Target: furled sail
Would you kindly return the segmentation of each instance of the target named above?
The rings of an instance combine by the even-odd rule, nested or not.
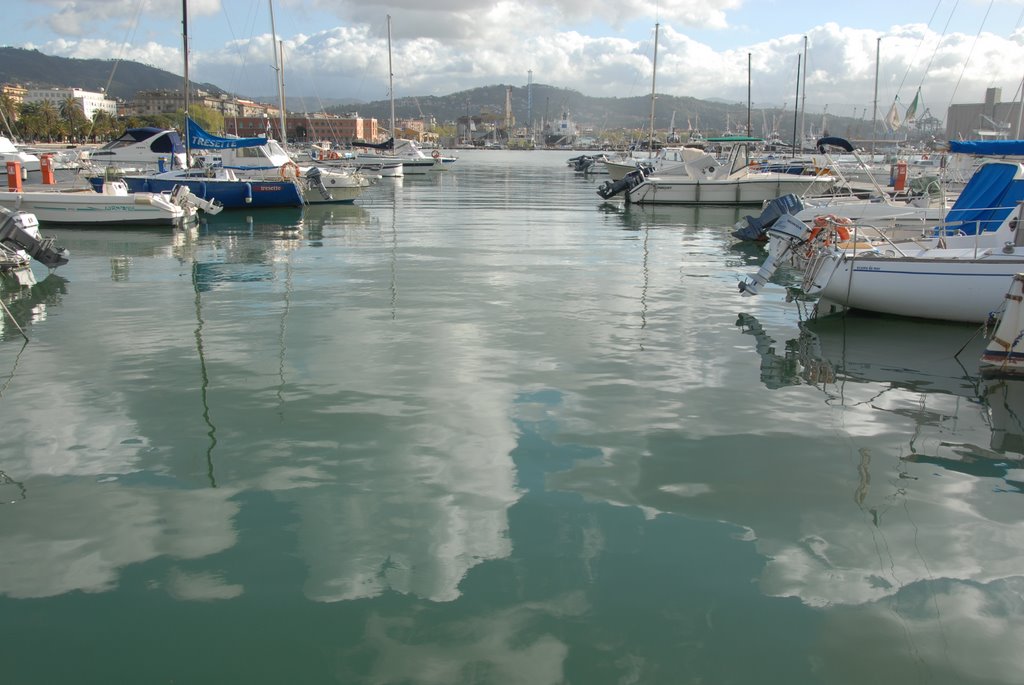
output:
[[[262,146],[266,145],[268,141],[266,137],[244,138],[228,138],[215,136],[205,131],[194,121],[188,116],[186,121],[188,140],[192,149],[231,149]]]

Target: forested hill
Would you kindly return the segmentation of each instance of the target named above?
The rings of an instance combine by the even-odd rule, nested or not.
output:
[[[89,91],[97,92],[104,88],[113,73],[108,94],[114,98],[131,100],[139,90],[181,90],[183,77],[161,69],[135,62],[110,60],[69,58],[47,55],[35,50],[11,47],[0,47],[0,83],[19,84],[30,87],[77,87]],[[195,83],[198,88],[217,94],[226,92],[213,84]]]

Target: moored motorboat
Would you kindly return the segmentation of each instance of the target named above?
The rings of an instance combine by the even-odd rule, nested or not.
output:
[[[824,193],[835,181],[834,177],[777,173],[761,173],[751,167],[746,142],[737,141],[724,165],[711,155],[704,154],[683,164],[686,173],[675,173],[663,175],[649,174],[642,169],[630,172],[619,182],[607,182],[598,188],[598,195],[607,200],[622,193],[626,203],[647,204],[681,204],[758,205],[786,194],[806,195]]]
[[[184,168],[186,164],[185,149],[177,130],[152,127],[138,127],[127,129],[121,136],[97,149],[84,149],[79,152],[80,161],[100,168],[113,167],[138,170],[147,169],[167,169]]]
[[[8,138],[0,136],[0,166],[4,166],[8,162],[17,162],[25,173],[40,172],[40,158],[36,155],[19,148]]]
[[[701,148],[680,146],[667,146],[658,150],[654,156],[639,158],[630,154],[621,156],[613,157],[606,156],[601,160],[608,174],[611,181],[620,181],[626,174],[641,168],[648,170],[646,175],[686,175],[686,162],[703,158],[706,153]]]
[[[329,143],[323,142],[311,146],[308,152],[310,159],[320,167],[329,169],[338,168],[355,170],[366,176],[399,177],[403,175],[403,163],[398,159],[378,154],[366,153],[356,153],[346,150],[338,150]]]
[[[0,206],[13,210],[27,211],[35,214],[41,223],[56,224],[119,226],[153,225],[158,226],[176,226],[195,222],[200,207],[213,214],[221,209],[218,205],[201,201],[185,189],[179,188],[176,192],[158,193],[145,192],[131,193],[124,181],[104,181],[98,191],[91,187],[65,190],[47,189],[12,191],[0,191]]]

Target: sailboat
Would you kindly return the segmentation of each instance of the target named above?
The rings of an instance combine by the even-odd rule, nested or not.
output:
[[[401,160],[404,174],[422,174],[434,170],[441,170],[449,168],[457,161],[456,157],[444,155],[438,150],[434,150],[430,155],[425,154],[413,140],[397,138],[395,110],[392,59],[391,16],[387,15],[390,116],[391,138],[382,144],[357,143],[356,146],[377,150],[376,154],[385,158],[391,157]],[[356,156],[359,161],[372,161],[375,153],[362,153]]]
[[[130,174],[117,177],[133,192],[154,192],[173,191],[176,186],[185,186],[195,195],[203,200],[214,200],[226,209],[272,207],[301,206],[305,204],[305,198],[292,162],[290,167],[286,165],[279,168],[277,178],[269,180],[241,179],[230,169],[209,167],[172,170],[153,174]],[[184,105],[186,124],[188,129],[190,97],[189,74],[188,0],[182,0],[184,63]],[[226,149],[242,147],[244,139],[224,139],[221,143]],[[93,176],[88,180],[96,190],[101,190],[105,178]],[[190,134],[186,129],[185,146],[186,160],[191,160]],[[266,144],[267,138],[257,138],[261,143]]]
[[[667,167],[683,169],[683,162],[690,161],[696,157],[685,152],[680,148],[675,148],[670,152],[663,150],[656,154],[654,148],[657,55],[660,24],[655,24],[652,69],[651,104],[649,122],[649,129],[646,158],[638,158],[628,153],[624,156],[607,158],[604,162],[611,181],[620,181],[626,174],[636,170],[641,165],[653,168],[661,172]],[[673,117],[670,132],[674,130],[674,121],[675,111]]]
[[[204,154],[196,159],[200,166],[231,170],[242,180],[275,181],[284,178],[296,181],[301,185],[306,204],[333,203],[352,203],[370,183],[365,178],[346,169],[322,169],[317,166],[299,166],[284,149],[287,143],[286,112],[284,96],[283,70],[278,61],[278,46],[272,0],[268,0],[275,57],[280,115],[281,142],[266,138],[244,138],[215,136],[205,131],[190,117],[186,118],[187,139],[192,149],[204,150]]]

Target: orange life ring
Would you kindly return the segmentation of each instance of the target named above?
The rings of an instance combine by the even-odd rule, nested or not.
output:
[[[295,163],[291,161],[283,163],[279,169],[280,178],[284,179],[297,179],[300,175],[299,166]]]
[[[852,225],[852,221],[848,218],[830,214],[831,215],[820,215],[814,218],[812,230],[805,242],[809,245],[806,253],[808,258],[812,256],[813,248],[811,244],[815,239],[823,230],[831,228],[839,239],[839,241],[847,241],[850,237],[850,230],[846,227]],[[824,246],[830,246],[832,243],[832,236],[827,233],[823,239]]]
[[[435,149],[432,153],[432,155],[433,159],[438,160],[440,157],[440,152]]]
[[[330,155],[330,159],[339,159],[340,157],[339,153],[336,151],[331,151]]]

